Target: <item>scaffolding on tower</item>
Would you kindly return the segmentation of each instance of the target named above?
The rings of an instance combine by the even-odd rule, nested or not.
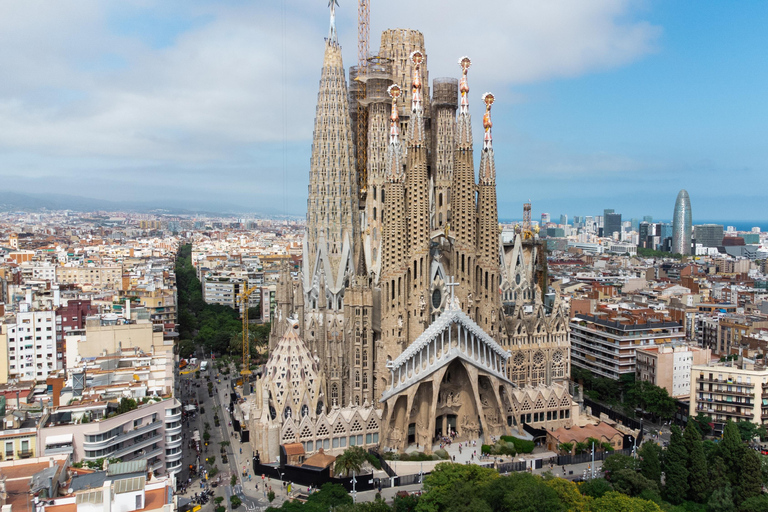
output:
[[[356,155],[360,209],[364,208],[367,191],[367,132],[368,110],[365,104],[366,92],[366,81],[369,47],[370,0],[358,0],[358,61],[356,81],[357,81],[357,116],[356,139]]]

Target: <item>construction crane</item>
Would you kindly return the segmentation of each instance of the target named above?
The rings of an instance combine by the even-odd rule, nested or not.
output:
[[[370,0],[358,0],[358,63],[356,80],[358,81],[357,96],[357,123],[356,138],[358,185],[359,195],[362,209],[367,193],[367,127],[368,111],[364,104],[366,93],[366,79],[369,49]]]
[[[240,373],[244,376],[251,375],[250,366],[250,352],[248,310],[249,298],[252,293],[257,290],[257,286],[248,287],[246,283],[242,292],[238,295],[242,309],[242,343],[243,367]]]

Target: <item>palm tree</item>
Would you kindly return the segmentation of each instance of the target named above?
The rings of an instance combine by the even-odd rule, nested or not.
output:
[[[343,474],[348,476],[353,472],[360,474],[363,464],[366,460],[366,456],[364,450],[357,446],[349,448],[336,458],[334,469],[334,474]]]
[[[567,454],[570,454],[573,449],[574,445],[574,444],[569,442],[565,442],[558,445],[559,450]]]

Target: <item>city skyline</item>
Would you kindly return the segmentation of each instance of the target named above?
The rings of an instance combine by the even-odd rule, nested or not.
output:
[[[7,5],[0,24],[0,43],[17,51],[0,54],[5,79],[0,86],[0,171],[6,191],[43,194],[57,193],[119,201],[163,202],[171,192],[190,204],[252,205],[253,210],[304,215],[314,96],[319,74],[319,43],[328,33],[326,2],[255,6],[242,2],[198,2],[161,4],[88,2],[72,7],[43,1]],[[609,206],[627,218],[668,218],[678,189],[686,188],[697,206],[694,219],[743,220],[764,218],[757,190],[766,190],[768,179],[762,171],[768,158],[760,138],[760,122],[768,113],[759,88],[767,73],[759,52],[768,38],[757,22],[767,10],[763,3],[742,3],[737,11],[712,3],[691,8],[654,2],[562,3],[546,10],[522,3],[490,2],[484,13],[437,17],[431,8],[396,1],[386,8],[374,2],[371,7],[371,49],[376,47],[382,29],[400,27],[421,30],[427,40],[432,78],[459,75],[455,59],[466,53],[474,59],[472,110],[478,116],[479,95],[490,89],[496,94],[494,135],[497,154],[500,218],[519,218],[523,201],[532,200],[534,212],[594,214]],[[356,3],[342,3],[337,9],[338,32],[347,68],[356,62]],[[447,2],[444,13],[463,13],[460,2]]]

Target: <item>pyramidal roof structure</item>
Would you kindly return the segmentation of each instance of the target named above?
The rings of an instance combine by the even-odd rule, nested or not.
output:
[[[354,246],[356,239],[357,183],[355,173],[354,144],[349,107],[347,86],[340,45],[336,38],[334,14],[332,8],[330,37],[325,41],[325,50],[319,88],[313,137],[307,211],[307,228],[304,247],[304,289],[308,296],[316,295],[319,290],[319,280],[323,278],[330,300],[329,307],[336,309],[340,307],[340,295],[343,291],[345,273],[354,274]],[[319,275],[322,267],[325,276]]]
[[[264,370],[264,381],[271,396],[278,416],[283,417],[290,417],[301,413],[302,406],[306,405],[310,414],[314,415],[321,392],[322,378],[317,362],[298,335],[298,326],[295,322],[289,322],[289,327],[271,353]],[[285,408],[292,408],[286,416]]]

